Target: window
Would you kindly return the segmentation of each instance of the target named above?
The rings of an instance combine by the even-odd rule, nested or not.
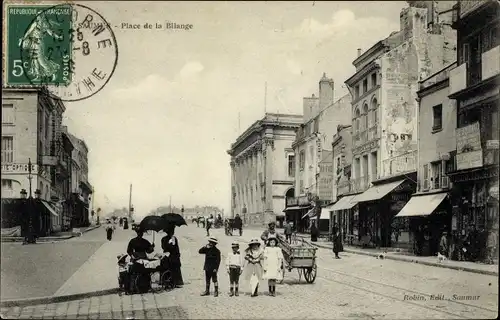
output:
[[[364,79],[366,80],[363,80],[363,93],[366,93],[368,90],[368,79]]]
[[[356,87],[355,85],[355,99],[359,98],[360,92],[359,93],[360,89],[358,84]]]
[[[366,103],[363,107],[363,130],[369,129],[368,128],[368,106]]]
[[[310,162],[311,166],[314,162],[314,146],[310,146],[309,148]]]
[[[378,123],[378,102],[376,98],[374,98],[371,103],[372,115],[372,124],[375,125]]]
[[[355,134],[358,134],[360,130],[360,124],[359,120],[360,114],[360,110],[358,109],[356,109],[355,114],[354,128]]]
[[[432,183],[432,187],[433,189],[437,189],[441,188],[442,167],[442,162],[440,161],[436,162],[431,163],[431,167],[432,175],[431,179]]]
[[[14,162],[13,155],[14,148],[13,143],[13,137],[6,136],[2,136],[1,149],[1,160],[2,164],[5,163],[12,163]]]
[[[428,164],[425,164],[423,167],[423,181],[422,190],[428,190],[429,188],[429,168]]]
[[[371,83],[372,87],[378,86],[377,85],[377,74],[375,73],[374,72],[371,76]]]
[[[460,57],[461,59],[460,64],[465,63],[469,63],[469,44],[467,43],[463,43],[462,50]]]
[[[12,190],[13,188],[12,184],[12,180],[4,179],[1,180],[2,184],[2,190]]]
[[[49,138],[49,133],[50,119],[48,114],[46,112],[45,117],[45,139],[48,140]]]
[[[303,194],[304,192],[304,181],[301,179],[299,183],[299,188],[300,192],[298,193]]]
[[[319,119],[315,119],[313,122],[314,126],[314,133],[318,133],[319,131]]]
[[[500,45],[499,36],[498,37],[499,33],[498,27],[494,26],[496,27],[491,28],[490,31],[490,48],[493,48],[499,45]]]
[[[299,168],[300,170],[304,170],[305,164],[305,151],[303,150],[301,150],[299,154]]]
[[[15,113],[13,104],[2,104],[2,124],[14,124],[15,122]]]
[[[438,105],[433,107],[433,125],[432,130],[434,131],[443,129],[442,128],[442,105]]]
[[[289,155],[288,158],[288,176],[291,177],[295,176],[295,156],[293,155]]]

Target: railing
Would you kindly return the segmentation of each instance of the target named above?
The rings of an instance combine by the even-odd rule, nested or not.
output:
[[[417,152],[416,150],[382,161],[383,173],[384,177],[391,176],[403,173],[411,172],[416,170],[417,156]]]

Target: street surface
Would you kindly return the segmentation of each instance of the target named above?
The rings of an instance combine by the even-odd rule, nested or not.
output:
[[[69,240],[51,243],[40,243],[29,245],[23,245],[19,242],[9,242],[1,243],[1,286],[0,295],[1,299],[16,299],[47,296],[54,294],[76,271],[106,240],[101,227],[84,234],[77,242]]]
[[[247,284],[243,280],[240,284],[241,295],[237,297],[228,297],[229,280],[223,265],[219,272],[221,296],[199,297],[204,287],[203,256],[198,254],[198,249],[206,243],[206,235],[203,229],[191,224],[176,229],[176,234],[180,242],[183,275],[186,285],[171,292],[129,296],[116,294],[45,305],[5,308],[1,310],[3,317],[24,319],[29,318],[86,318],[123,319],[131,317],[153,319],[229,319],[293,319],[378,318],[395,319],[416,318],[421,319],[496,318],[498,305],[498,277],[389,260],[380,260],[369,256],[341,253],[342,260],[335,259],[328,249],[318,249],[318,276],[314,284],[307,284],[302,277],[300,283],[297,270],[287,273],[283,284],[277,286],[277,297],[267,297],[267,284],[262,280],[259,297],[249,297]],[[92,286],[99,285],[106,288],[117,284],[116,255],[125,251],[128,240],[135,234],[129,230],[118,230],[113,240],[102,245],[93,257],[101,256],[100,260],[85,263],[57,292],[69,293],[77,289],[90,291]],[[251,238],[260,236],[260,230],[244,230],[243,236],[225,236],[222,228],[212,232],[219,240],[219,247],[224,257],[229,250],[232,241],[240,241],[242,250],[246,249],[246,244]],[[101,243],[105,236],[101,228],[79,238],[68,240],[68,244],[76,246]],[[156,249],[160,250],[161,233],[155,236]],[[75,249],[74,256],[81,254]]]

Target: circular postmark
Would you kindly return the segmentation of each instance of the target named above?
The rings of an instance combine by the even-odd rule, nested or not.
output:
[[[70,3],[72,4],[60,4],[40,11],[35,17],[20,40],[22,66],[27,77],[32,85],[44,87],[46,93],[63,101],[78,101],[91,97],[100,91],[108,83],[114,72],[118,61],[118,50],[115,36],[108,22],[97,12],[83,5]]]

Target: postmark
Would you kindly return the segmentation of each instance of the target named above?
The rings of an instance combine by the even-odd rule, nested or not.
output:
[[[116,68],[118,60],[118,49],[115,36],[108,22],[96,11],[83,5],[70,3],[51,6],[25,5],[8,5],[8,35],[7,84],[13,86],[33,86],[46,88],[45,92],[64,101],[79,101],[90,97],[98,93],[110,80]],[[17,44],[17,55],[15,48]]]

